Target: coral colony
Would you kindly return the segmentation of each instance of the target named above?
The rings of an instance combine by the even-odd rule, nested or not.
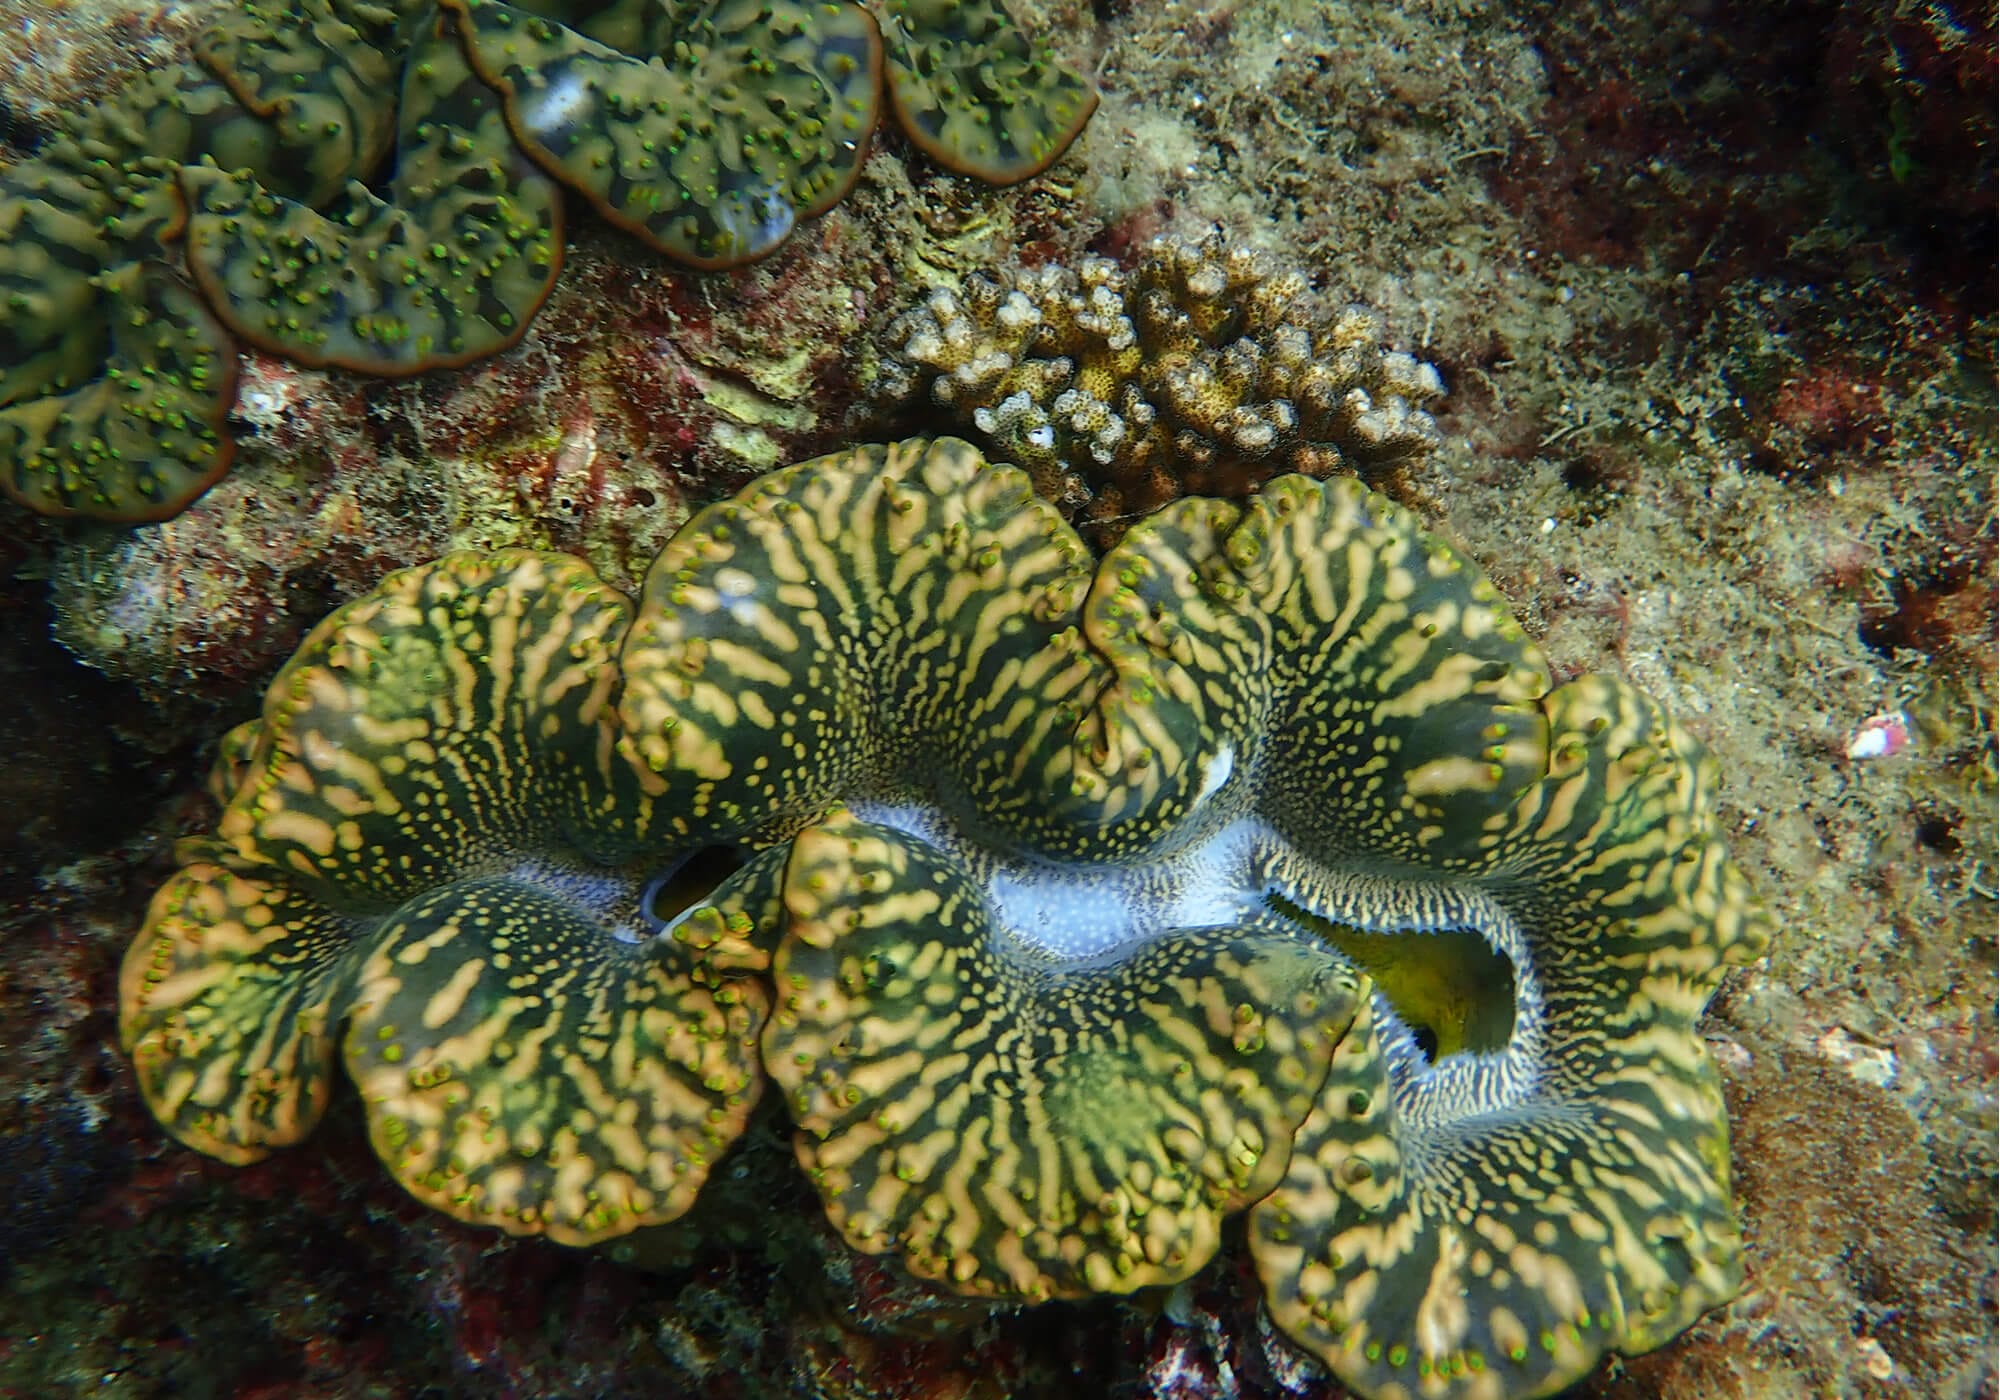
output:
[[[1322,323],[1310,317],[1304,276],[1213,235],[1194,245],[1156,239],[1129,273],[1108,258],[1086,257],[1076,269],[1055,263],[974,276],[958,289],[938,288],[892,326],[877,397],[888,405],[914,400],[947,414],[954,430],[976,434],[990,452],[1029,471],[1037,487],[1097,542],[1113,541],[1125,526],[1184,494],[1242,496],[1277,474],[1296,471],[1320,478],[1339,472],[1390,485],[1399,468],[1434,451],[1439,435],[1424,407],[1444,391],[1435,370],[1405,354],[1381,350],[1379,319],[1358,306]]]
[[[466,1222],[588,1247],[699,1214],[767,1090],[809,1188],[845,1242],[941,1294],[1019,1306],[1160,1288],[1193,1279],[1240,1217],[1270,1321],[1366,1400],[1545,1397],[1617,1354],[1653,1350],[1742,1286],[1723,1097],[1696,1021],[1724,973],[1763,951],[1768,921],[1721,843],[1708,758],[1650,697],[1607,675],[1558,681],[1484,576],[1377,490],[1437,447],[1435,370],[1382,344],[1373,314],[1312,312],[1302,276],[1215,237],[1152,242],[1134,261],[1007,266],[920,293],[887,331],[868,411],[925,432],[780,468],[696,512],[657,555],[635,601],[569,554],[470,550],[396,571],[312,630],[216,760],[217,827],[185,841],[122,965],[119,1024],[147,1105],[180,1142],[240,1165],[307,1138],[350,1079],[382,1167],[419,1202]],[[301,0],[240,5],[180,65],[148,73],[0,177],[0,487],[35,512],[141,523],[174,516],[228,470],[239,349],[379,377],[458,367],[516,345],[562,275],[567,219],[596,217],[652,255],[716,273],[761,259],[851,190],[884,110],[930,160],[995,186],[1027,180],[1064,153],[1098,99],[989,1],[832,3]]]

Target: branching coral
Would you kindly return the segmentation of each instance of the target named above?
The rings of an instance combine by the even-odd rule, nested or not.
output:
[[[732,268],[770,254],[797,225],[842,199],[858,175],[881,108],[885,66],[882,25],[860,4],[538,0],[308,0],[284,6],[251,1],[196,42],[193,63],[147,75],[83,118],[34,158],[0,174],[0,488],[41,513],[134,521],[173,516],[227,469],[236,340],[314,365],[396,376],[465,363],[515,344],[548,296],[562,262],[562,187],[657,250],[695,268]],[[1082,78],[1032,50],[993,1],[971,5],[895,5],[887,19],[893,103],[922,147],[943,164],[998,183],[1025,179],[1061,155],[1097,100]]]
[[[1244,501],[1181,500],[1096,560],[1023,474],[951,439],[858,450],[779,471],[693,519],[660,554],[634,613],[575,562],[541,555],[460,556],[400,575],[327,621],[275,683],[260,722],[225,745],[220,836],[192,844],[125,961],[123,1028],[150,1103],[184,1142],[237,1161],[300,1137],[321,1111],[339,1038],[385,1161],[418,1196],[463,1218],[585,1242],[684,1211],[767,1074],[794,1117],[798,1156],[848,1241],[967,1294],[1029,1301],[1174,1283],[1214,1256],[1225,1216],[1249,1207],[1252,1250],[1278,1325],[1367,1397],[1549,1395],[1610,1351],[1653,1348],[1740,1283],[1721,1098],[1694,1021],[1726,966],[1756,955],[1767,935],[1708,806],[1706,760],[1647,698],[1604,676],[1556,685],[1485,579],[1358,482],[1283,476]]]
[[[884,404],[929,403],[951,431],[974,432],[995,455],[1027,467],[1039,490],[1098,541],[1112,541],[1128,524],[1183,494],[1242,496],[1279,473],[1358,474],[1375,481],[1435,449],[1438,432],[1423,407],[1443,391],[1432,367],[1379,347],[1380,324],[1366,309],[1350,308],[1327,320],[1312,316],[1305,278],[1213,233],[1196,244],[1157,239],[1129,273],[1107,258],[1087,257],[1077,266],[1011,267],[933,292],[889,327],[878,397]]]

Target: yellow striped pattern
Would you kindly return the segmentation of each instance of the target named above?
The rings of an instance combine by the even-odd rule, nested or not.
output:
[[[1079,740],[1076,723],[1108,681],[1076,625],[1092,563],[1079,539],[1018,471],[990,466],[967,444],[950,439],[863,448],[775,472],[688,522],[652,565],[622,661],[627,683],[619,707],[634,764],[659,777],[672,821],[691,831],[726,838],[788,820],[796,828],[842,798],[894,785],[913,766],[945,761],[978,800],[979,816],[1027,846],[1054,851],[1085,849],[1077,828],[1144,831],[1155,817],[1104,781],[1105,755]]]
[[[186,865],[153,897],[144,928],[123,960],[120,983],[121,1025],[144,1098],[163,1125],[187,1145],[225,1161],[244,1165],[303,1138],[319,1121],[331,1092],[340,972],[354,947],[354,929],[317,902],[273,879],[235,872],[217,863],[198,859]]]
[[[1340,1048],[1284,1183],[1251,1212],[1251,1243],[1274,1319],[1359,1393],[1377,1400],[1506,1400],[1555,1394],[1588,1373],[1607,1349],[1636,1354],[1657,1347],[1742,1286],[1741,1240],[1730,1202],[1727,1127],[1717,1075],[1693,1023],[1727,967],[1754,960],[1769,940],[1765,919],[1723,848],[1705,793],[1713,765],[1650,699],[1609,677],[1582,676],[1545,700],[1551,755],[1546,775],[1485,830],[1490,853],[1470,883],[1492,894],[1528,929],[1551,1028],[1535,1094],[1524,1102],[1444,1104],[1448,1135],[1415,1134],[1396,1111],[1370,1019]]]
[[[1223,1216],[1264,1195],[1277,1181],[1328,1057],[1360,1006],[1366,984],[1309,940],[1269,928],[1205,929],[1162,937],[1106,966],[1030,967],[1007,955],[982,893],[934,848],[885,828],[838,817],[795,841],[783,888],[788,932],[773,970],[781,996],[764,1037],[765,1062],[799,1124],[798,1155],[849,1241],[868,1253],[897,1248],[912,1271],[975,1294],[1033,1301],[1130,1290],[1184,1280],[1216,1253]]]
[[[563,901],[515,881],[459,882],[410,904],[372,940],[350,983],[344,1057],[369,1111],[370,1136],[378,1154],[417,1199],[468,1221],[583,1245],[684,1214],[721,1153],[739,1136],[762,1088],[753,1046],[767,1003],[757,982],[705,985],[681,940],[611,947]],[[718,935],[729,915],[717,910],[705,922]]]
[[[227,739],[212,783],[229,798],[217,837],[190,842],[123,968],[124,1031],[149,1103],[184,1142],[237,1162],[303,1136],[323,1109],[336,1051],[361,1089],[376,1150],[412,1193],[461,1218],[583,1243],[685,1211],[770,1076],[798,1127],[798,1156],[846,1238],[962,1293],[1018,1302],[1131,1290],[1185,1279],[1216,1253],[1225,1216],[1248,1208],[1251,1248],[1276,1323],[1368,1400],[1502,1400],[1555,1393],[1613,1351],[1654,1348],[1741,1284],[1721,1095],[1694,1023],[1725,970],[1762,952],[1768,925],[1720,840],[1709,760],[1645,695],[1600,675],[1557,686],[1488,583],[1399,509],[1350,482],[1281,478],[1245,502],[1180,501],[1096,560],[1023,474],[950,439],[863,448],[778,471],[696,516],[659,555],[635,611],[573,559],[521,552],[457,556],[397,575],[320,626],[274,683],[261,718]],[[651,877],[716,846],[741,856],[668,935],[633,939]],[[1112,941],[1075,955],[1003,920],[1111,919]],[[1429,1064],[1404,1017],[1427,1001],[1446,1021]],[[1479,972],[1439,964],[1481,940]],[[1506,969],[1513,1001],[1484,991]]]
[[[762,983],[737,976],[769,961],[750,933],[774,921],[778,854],[751,861],[667,937],[627,941],[609,933],[606,920],[631,922],[647,876],[673,859],[639,776],[618,759],[610,703],[629,605],[574,558],[513,551],[455,556],[395,575],[315,628],[271,687],[262,717],[226,738],[211,785],[228,798],[218,837],[189,843],[184,867],[157,896],[121,971],[122,1031],[148,1102],[176,1137],[225,1161],[248,1162],[306,1135],[324,1110],[336,1053],[360,1088],[377,1153],[416,1197],[464,1220],[581,1244],[679,1216],[745,1122],[761,1091],[755,1043],[769,999]],[[608,913],[564,892],[577,884],[623,892]]]
[[[1200,753],[1224,742],[1265,755],[1258,807],[1310,854],[1325,859],[1368,857],[1449,869],[1489,839],[1485,827],[1541,769],[1547,749],[1546,724],[1536,704],[1549,688],[1547,668],[1486,581],[1440,542],[1423,535],[1410,513],[1347,478],[1323,482],[1287,475],[1243,503],[1185,499],[1141,522],[1104,561],[1086,611],[1089,636],[1121,678],[1118,693],[1094,723],[1136,730],[1163,755],[1159,768],[1188,782]]]

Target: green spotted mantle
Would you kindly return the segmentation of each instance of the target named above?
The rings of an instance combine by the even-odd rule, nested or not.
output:
[[[1180,501],[1096,559],[1021,474],[946,439],[859,449],[777,472],[691,520],[659,556],[636,608],[556,556],[459,556],[403,573],[326,621],[274,685],[261,722],[224,746],[222,825],[160,894],[122,972],[123,1029],[150,1104],[184,1142],[246,1161],[311,1129],[339,1054],[361,1088],[378,1153],[412,1192],[461,1218],[583,1243],[681,1213],[768,1079],[795,1123],[797,1157],[848,1241],[964,1293],[1020,1302],[1127,1290],[1184,1280],[1215,1254],[1227,1216],[1248,1210],[1251,1251],[1276,1323],[1364,1397],[1551,1395],[1610,1352],[1654,1348],[1741,1285],[1721,1096],[1694,1022],[1725,969],[1758,953],[1766,931],[1707,802],[1708,761],[1649,699],[1605,676],[1556,685],[1487,582],[1398,508],[1351,482],[1282,477],[1245,502]]]
[[[702,269],[734,268],[771,254],[797,226],[840,201],[859,177],[889,87],[923,150],[950,167],[999,184],[1027,178],[1059,157],[1095,108],[1089,84],[1028,44],[996,4],[890,6],[882,21],[859,3],[629,0],[244,0],[194,43],[192,62],[145,74],[77,119],[34,157],[0,172],[0,490],[42,514],[144,522],[176,515],[227,470],[239,343],[308,364],[394,377],[464,364],[515,345],[549,296],[563,262],[565,186],[605,218],[673,260]]]

